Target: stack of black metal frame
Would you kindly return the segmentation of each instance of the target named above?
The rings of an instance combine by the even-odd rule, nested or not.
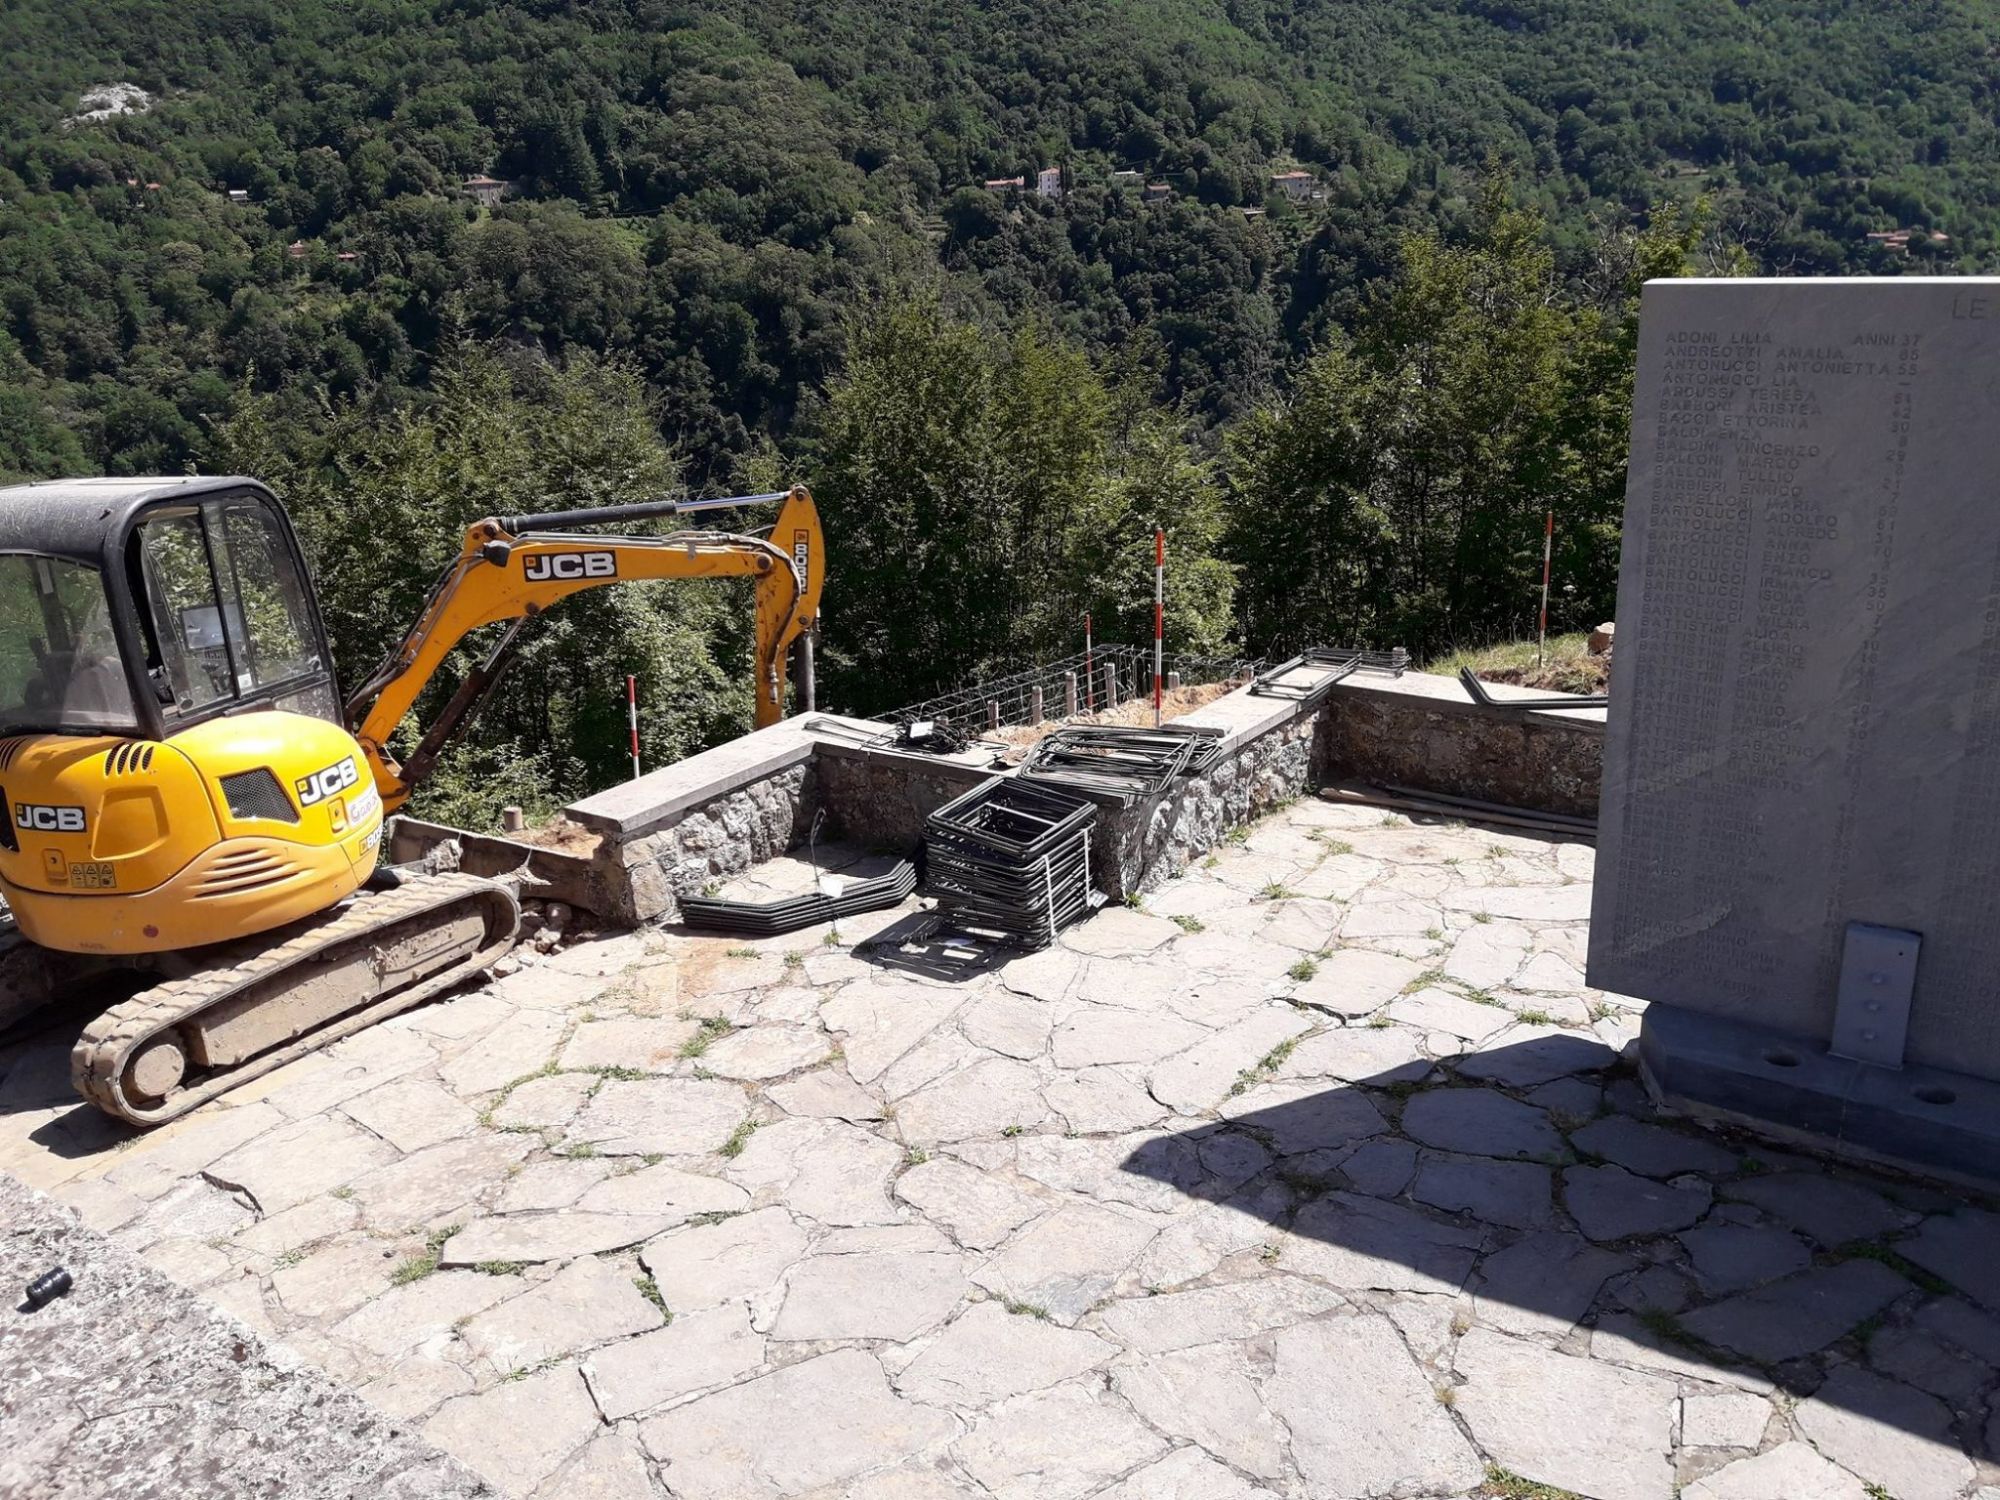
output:
[[[1251,695],[1285,698],[1305,702],[1316,702],[1325,697],[1335,685],[1357,671],[1365,670],[1399,676],[1409,665],[1408,654],[1401,646],[1386,652],[1351,649],[1311,648],[1263,672],[1250,684]]]
[[[1168,724],[1153,728],[1109,726],[1069,726],[1056,729],[1039,742],[1021,764],[1024,776],[1129,798],[1159,796],[1178,778],[1204,771],[1218,756],[1226,730],[1219,727],[1197,727]]]
[[[917,873],[913,863],[904,859],[886,875],[844,884],[837,895],[815,892],[764,903],[709,897],[685,896],[680,902],[682,922],[688,926],[756,936],[771,936],[862,913],[892,907],[907,899],[916,889]]]
[[[1028,948],[1048,947],[1062,928],[1092,910],[1103,898],[1093,888],[1090,866],[1090,838],[1096,810],[1090,802],[1060,788],[1023,779],[995,777],[929,815],[924,842],[926,891],[937,899],[939,915],[957,926]]]

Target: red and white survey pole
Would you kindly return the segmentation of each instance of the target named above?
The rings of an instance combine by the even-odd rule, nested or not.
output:
[[[1095,683],[1091,616],[1087,611],[1084,617],[1085,635],[1085,698],[1086,712],[1094,712]]]
[[[635,675],[628,674],[626,678],[628,709],[629,747],[633,776],[636,780],[641,774],[641,769]]]
[[[1156,727],[1160,726],[1162,718],[1163,686],[1163,620],[1165,547],[1163,529],[1156,528],[1155,535],[1156,564],[1155,569],[1155,637],[1153,691]]]
[[[1537,667],[1544,665],[1551,569],[1553,528],[1553,510],[1546,513],[1542,584],[1538,634]]]

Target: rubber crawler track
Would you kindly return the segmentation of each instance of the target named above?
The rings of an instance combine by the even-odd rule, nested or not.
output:
[[[72,1082],[85,1099],[113,1116],[143,1127],[161,1124],[241,1084],[428,999],[492,965],[513,946],[518,926],[518,905],[512,892],[501,884],[461,873],[418,878],[394,890],[365,894],[290,931],[272,947],[246,953],[232,965],[155,986],[110,1009],[90,1023],[72,1051]],[[471,956],[230,1069],[211,1074],[148,1107],[129,1099],[122,1085],[124,1069],[138,1045],[242,988],[416,915],[463,903],[488,908],[488,943]]]

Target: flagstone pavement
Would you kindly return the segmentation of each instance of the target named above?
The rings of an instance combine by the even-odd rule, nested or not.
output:
[[[2000,1500],[2000,1214],[1964,1193],[1826,1162],[1655,1114],[1629,1064],[1639,1007],[1584,983],[1591,847],[1308,800],[1277,813],[1137,906],[1104,910],[1043,954],[954,968],[951,954],[903,942],[920,906],[752,944],[663,930],[586,940],[344,1042],[145,1136],[117,1129],[68,1094],[68,1028],[0,1049],[0,1164],[521,1500],[1315,1500],[1576,1494],[1598,1500]]]

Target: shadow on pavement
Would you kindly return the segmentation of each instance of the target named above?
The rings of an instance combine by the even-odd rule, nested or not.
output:
[[[1468,1294],[1458,1324],[1531,1340],[1638,1371],[1812,1402],[1810,1410],[1866,1418],[1848,1430],[1890,1429],[1981,1460],[2000,1456],[2000,1216],[1967,1193],[1840,1166],[1655,1113],[1635,1077],[1614,1067],[1610,1050],[1590,1037],[1552,1033],[1434,1065],[1388,1032],[1361,1027],[1323,1035],[1346,1039],[1326,1055],[1374,1058],[1358,1075],[1274,1082],[1247,1077],[1211,1125],[1148,1140],[1125,1159],[1122,1169],[1275,1225],[1276,1267],[1350,1293]],[[1278,1157],[1254,1179],[1213,1180],[1227,1140],[1248,1133]],[[1931,1448],[1934,1457],[1973,1475],[1965,1459]]]

